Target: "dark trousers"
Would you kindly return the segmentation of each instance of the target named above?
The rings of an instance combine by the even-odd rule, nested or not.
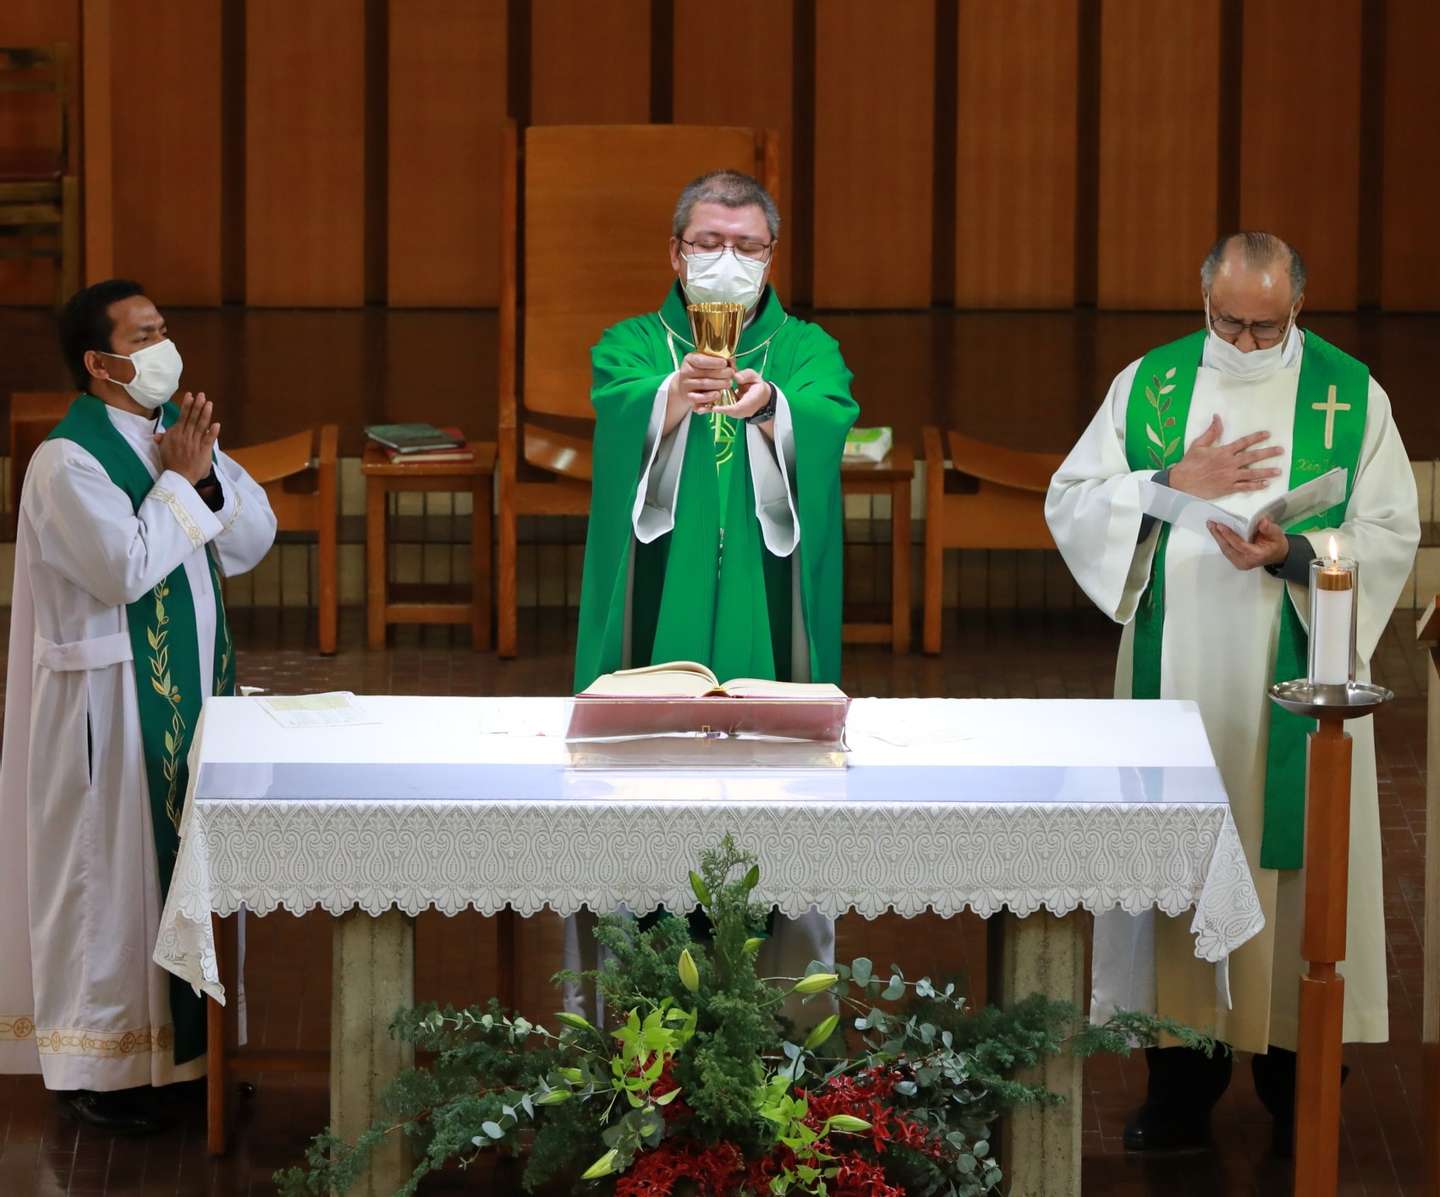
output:
[[[1211,1057],[1198,1050],[1181,1047],[1146,1049],[1148,1079],[1146,1105],[1170,1115],[1186,1119],[1207,1117],[1230,1083],[1234,1057],[1227,1048],[1218,1047]],[[1268,1054],[1252,1056],[1252,1073],[1257,1094],[1265,1107],[1278,1123],[1293,1123],[1295,1102],[1296,1057],[1293,1051],[1271,1047]]]

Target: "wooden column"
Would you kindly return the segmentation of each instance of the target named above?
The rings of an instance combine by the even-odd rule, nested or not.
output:
[[[1305,850],[1305,905],[1301,952],[1309,970],[1300,982],[1300,1021],[1296,1087],[1295,1194],[1299,1197],[1319,1197],[1337,1192],[1344,983],[1335,966],[1345,958],[1350,814],[1351,738],[1345,731],[1341,714],[1321,718],[1317,730],[1309,736]]]
[[[1078,1197],[1081,1190],[1081,1150],[1083,1069],[1079,1060],[1066,1051],[1029,1073],[1018,1074],[1017,1079],[1040,1084],[1066,1099],[1057,1105],[1033,1105],[1015,1109],[1005,1116],[1002,1127],[1002,1161],[1010,1197]],[[996,917],[1003,918],[1003,958],[997,974],[1002,991],[998,999],[1004,1008],[1036,992],[1085,1009],[1085,937],[1082,916],[1077,912],[1058,918],[1044,911],[1023,919],[1007,912]]]
[[[414,1063],[414,1046],[390,1037],[389,1026],[397,1010],[413,1006],[414,946],[414,918],[392,908],[375,918],[358,909],[343,914],[334,922],[333,945],[331,1080],[331,1128],[343,1139],[353,1142],[380,1113],[379,1095],[396,1074]],[[348,1192],[348,1197],[389,1197],[407,1180],[413,1168],[408,1139],[392,1134],[373,1152],[368,1171]]]
[[[1426,1152],[1428,1192],[1440,1196],[1440,620],[1436,613],[1438,599],[1432,601],[1417,625],[1417,637],[1429,650],[1428,681],[1426,847],[1425,871],[1424,964],[1422,1055],[1424,1079],[1424,1107],[1421,1136]]]

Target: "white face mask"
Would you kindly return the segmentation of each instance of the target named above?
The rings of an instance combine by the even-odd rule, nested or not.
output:
[[[1226,375],[1245,381],[1255,381],[1265,377],[1282,367],[1285,355],[1295,333],[1294,310],[1292,306],[1284,336],[1275,345],[1244,352],[1215,332],[1211,320],[1208,299],[1206,305],[1206,318],[1208,333],[1206,362]]]
[[[135,371],[133,379],[127,383],[112,379],[136,402],[148,410],[155,410],[164,405],[175,393],[183,370],[182,358],[173,342],[169,338],[135,351],[132,355],[106,354],[113,357],[123,357],[131,363]]]
[[[739,255],[728,249],[685,255],[687,277],[683,287],[690,303],[741,303],[748,310],[757,303],[761,293],[767,263]]]

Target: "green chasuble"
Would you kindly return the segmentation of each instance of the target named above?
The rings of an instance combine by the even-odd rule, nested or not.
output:
[[[1359,463],[1369,390],[1368,367],[1306,330],[1292,426],[1290,490],[1338,466],[1347,469],[1346,499],[1331,510],[1285,529],[1288,534],[1342,524]],[[1125,443],[1128,463],[1133,470],[1157,470],[1175,465],[1183,458],[1187,418],[1207,333],[1200,331],[1147,353],[1140,365],[1127,404]],[[1272,869],[1298,869],[1303,863],[1306,736],[1315,723],[1275,708],[1270,711],[1260,866]],[[1165,605],[1165,562],[1170,526],[1160,526],[1149,584],[1136,612],[1131,695],[1138,699],[1160,697]],[[1280,628],[1272,677],[1277,683],[1307,675],[1307,633],[1283,588],[1280,595]],[[1326,420],[1336,404],[1349,405],[1350,418],[1336,425]]]
[[[757,517],[744,425],[723,416],[692,415],[680,475],[672,530],[646,545],[636,542],[631,517],[645,461],[645,441],[658,387],[694,347],[683,294],[677,282],[660,311],[627,320],[608,329],[592,352],[592,400],[596,413],[592,501],[583,574],[574,686],[580,691],[603,672],[669,660],[693,660],[708,665],[721,680],[737,677],[791,680],[792,562],[798,567],[810,681],[839,681],[843,554],[840,469],[844,440],[858,413],[839,346],[822,328],[787,314],[772,288],[767,288],[738,346],[736,369],[754,369],[783,392],[794,424],[795,467],[790,476],[801,531],[793,557],[779,558],[766,549]]]
[[[136,694],[162,902],[167,894],[178,851],[179,828],[188,785],[188,756],[202,704],[198,636],[191,589],[183,562],[149,592],[126,607],[127,624],[134,655]],[[156,481],[108,416],[103,401],[84,393],[77,397],[49,438],[72,441],[95,457],[115,485],[127,494],[137,512]],[[205,1020],[203,1002],[189,984],[172,975],[169,987],[176,1064],[183,1064],[205,1052]],[[213,551],[207,551],[216,611],[212,692],[217,695],[234,694],[234,655],[221,592],[220,576]],[[172,402],[163,410],[162,427],[173,426],[180,413]]]

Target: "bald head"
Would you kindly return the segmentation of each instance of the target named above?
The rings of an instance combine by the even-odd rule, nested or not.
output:
[[[1299,252],[1275,234],[1255,231],[1235,233],[1221,239],[1213,245],[1201,266],[1202,290],[1209,296],[1218,277],[1236,278],[1242,274],[1259,275],[1267,287],[1278,287],[1282,281],[1289,285],[1289,303],[1303,296],[1307,278],[1306,268]]]
[[[1211,249],[1201,266],[1202,291],[1215,330],[1228,340],[1227,330],[1237,326],[1244,328],[1231,342],[1244,351],[1265,346],[1272,334],[1282,333],[1302,304],[1307,274],[1301,255],[1283,239],[1266,232],[1240,232],[1218,240]],[[1258,341],[1248,327],[1253,325],[1259,329]]]

